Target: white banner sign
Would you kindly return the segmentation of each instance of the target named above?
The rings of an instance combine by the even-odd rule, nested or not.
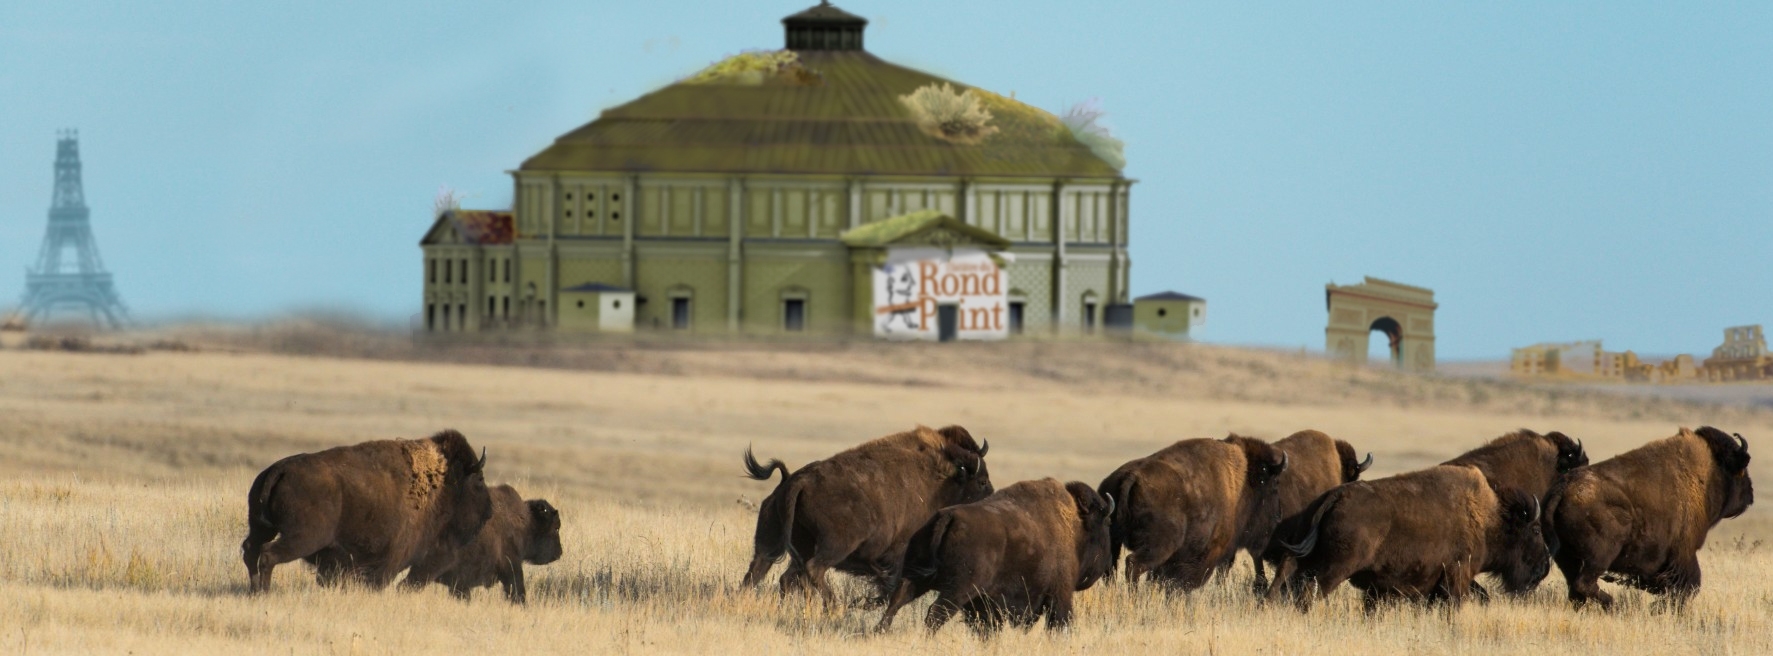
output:
[[[956,248],[953,252],[934,248],[890,248],[886,263],[873,269],[874,333],[881,338],[939,340],[945,328],[952,331],[954,339],[1001,339],[1008,335],[1007,275],[985,251]]]

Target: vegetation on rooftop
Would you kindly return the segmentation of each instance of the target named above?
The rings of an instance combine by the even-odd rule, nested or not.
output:
[[[1124,154],[1124,141],[1113,136],[1110,130],[1098,121],[1107,114],[1101,107],[1099,99],[1094,98],[1073,105],[1060,120],[1070,131],[1073,137],[1090,148],[1093,153],[1116,169],[1123,169],[1126,162]]]
[[[682,81],[687,84],[733,84],[749,86],[759,86],[767,84],[799,86],[819,86],[824,83],[820,74],[804,66],[796,52],[785,50],[756,50],[743,52],[726,58],[707,67]]]
[[[998,131],[997,127],[989,124],[993,116],[972,88],[958,93],[945,81],[939,88],[933,82],[898,98],[912,113],[920,128],[929,135],[954,143],[971,145],[977,144]]]

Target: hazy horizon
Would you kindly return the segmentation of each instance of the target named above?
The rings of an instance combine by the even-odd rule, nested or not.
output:
[[[1210,319],[1195,335],[1206,342],[1321,351],[1324,283],[1355,284],[1366,274],[1435,289],[1438,353],[1442,360],[1493,360],[1530,343],[1602,339],[1609,350],[1707,355],[1728,326],[1773,322],[1773,275],[1760,256],[1773,232],[1773,4],[1662,6],[1648,4],[1507,2],[1465,7],[1334,3],[1286,8],[1158,2],[1087,12],[1077,4],[845,1],[838,6],[868,18],[867,49],[887,60],[1007,94],[1053,112],[1097,96],[1126,147],[1132,190],[1132,295],[1174,290],[1208,298]],[[319,3],[302,9],[201,1],[160,7],[91,2],[14,3],[0,12],[0,199],[0,309],[16,305],[42,239],[49,202],[57,129],[77,128],[97,243],[131,312],[150,323],[194,315],[246,322],[327,307],[399,325],[419,309],[419,241],[439,185],[465,191],[467,207],[507,207],[512,193],[508,170],[607,107],[623,103],[740,50],[781,47],[781,18],[815,2],[645,5],[555,2],[525,4]]]

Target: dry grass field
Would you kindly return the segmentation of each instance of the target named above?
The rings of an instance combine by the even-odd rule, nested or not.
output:
[[[725,653],[1176,653],[1236,654],[1773,653],[1773,520],[1765,504],[1717,528],[1703,554],[1704,588],[1686,611],[1666,612],[1641,593],[1621,592],[1619,612],[1572,611],[1556,571],[1532,598],[1446,610],[1405,607],[1366,617],[1349,589],[1309,614],[1252,602],[1247,562],[1193,596],[1168,598],[1107,583],[1080,595],[1074,629],[1062,634],[1008,632],[983,643],[957,622],[930,638],[920,628],[924,603],[907,610],[889,634],[869,635],[877,610],[837,610],[736,587],[748,558],[755,503],[774,485],[742,479],[739,455],[748,444],[793,466],[916,423],[959,423],[992,442],[991,471],[998,485],[1047,475],[1094,484],[1115,467],[1178,439],[1241,432],[1274,439],[1309,426],[1375,453],[1374,477],[1432,464],[1519,426],[1582,437],[1595,461],[1689,426],[1712,424],[1748,436],[1753,450],[1773,449],[1773,411],[1340,367],[1294,355],[1185,345],[1066,343],[924,345],[826,344],[813,347],[668,345],[423,348],[393,339],[328,350],[317,340],[203,335],[197,351],[130,354],[0,350],[0,653],[414,653],[418,652]],[[424,436],[449,426],[489,450],[488,478],[550,500],[562,510],[567,555],[554,565],[529,569],[530,605],[512,608],[491,588],[461,604],[437,586],[422,593],[321,590],[300,562],[279,568],[270,594],[247,598],[240,554],[247,488],[256,472],[283,455],[371,439]],[[1773,455],[1761,455],[1751,472],[1766,481]]]

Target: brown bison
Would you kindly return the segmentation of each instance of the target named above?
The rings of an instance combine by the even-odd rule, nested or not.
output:
[[[1494,439],[1484,445],[1441,464],[1473,466],[1480,470],[1491,483],[1516,488],[1543,500],[1561,474],[1588,464],[1589,460],[1581,443],[1559,432],[1541,435],[1525,428]]]
[[[1106,478],[1097,489],[1118,499],[1118,507],[1111,524],[1110,559],[1118,559],[1123,544],[1127,548],[1126,581],[1136,582],[1147,575],[1173,589],[1190,591],[1204,585],[1213,572],[1235,557],[1236,551],[1254,524],[1274,519],[1260,517],[1276,478],[1290,466],[1288,453],[1261,440],[1233,434],[1223,439],[1198,438],[1180,441],[1151,455],[1126,463]]]
[[[1296,543],[1287,544],[1291,557],[1277,569],[1277,583],[1270,591],[1271,597],[1284,590],[1294,593],[1301,610],[1308,609],[1314,596],[1327,596],[1345,581],[1363,591],[1365,606],[1370,613],[1383,600],[1402,598],[1423,601],[1444,600],[1456,605],[1462,601],[1478,573],[1496,573],[1508,584],[1543,578],[1550,566],[1550,556],[1539,522],[1541,502],[1529,493],[1506,487],[1496,488],[1474,467],[1441,465],[1420,471],[1339,486],[1312,503],[1307,533]]]
[[[1062,629],[1070,621],[1073,592],[1088,589],[1110,569],[1109,520],[1114,511],[1113,497],[1103,497],[1082,482],[1063,483],[1051,478],[1015,483],[981,501],[942,509],[911,538],[898,582],[877,628],[886,631],[901,607],[932,590],[939,592],[926,617],[926,627],[933,632],[945,624],[955,612],[963,612],[967,623],[981,633],[995,632],[1006,621],[1018,627],[1030,627],[1045,614],[1048,629]]]
[[[979,445],[963,427],[949,426],[936,431],[920,425],[913,430],[872,440],[823,460],[811,462],[791,474],[779,459],[760,466],[748,447],[744,460],[750,478],[766,481],[779,469],[784,479],[760,505],[754,543],[754,555],[742,585],[755,587],[786,550],[791,559],[779,583],[783,592],[810,587],[828,601],[835,599],[825,579],[829,569],[870,578],[883,595],[887,592],[911,535],[942,507],[985,499],[993,490],[984,458],[989,444]]]
[[[558,511],[546,500],[524,500],[510,485],[501,485],[490,489],[493,502],[493,514],[470,543],[459,549],[435,549],[412,566],[403,584],[407,589],[420,589],[433,582],[447,586],[455,597],[466,600],[475,588],[500,584],[508,601],[521,605],[527,601],[523,564],[546,565],[559,559],[563,552],[559,533],[561,522]]]
[[[1559,431],[1543,435],[1524,428],[1495,439],[1442,464],[1472,466],[1480,470],[1493,485],[1516,488],[1544,501],[1555,483],[1562,474],[1588,464],[1589,460],[1581,442],[1570,438]],[[1529,594],[1541,581],[1517,581],[1503,586],[1505,592],[1517,596]],[[1472,590],[1480,600],[1489,600],[1489,592],[1480,584],[1473,582]]]
[[[1269,586],[1264,564],[1279,564],[1288,553],[1274,537],[1282,524],[1301,525],[1310,518],[1302,513],[1316,498],[1338,485],[1357,480],[1372,464],[1372,454],[1367,454],[1364,460],[1357,459],[1356,450],[1346,441],[1335,439],[1319,431],[1306,429],[1272,444],[1288,456],[1288,466],[1275,479],[1273,493],[1266,496],[1266,507],[1258,509],[1238,547],[1247,551],[1253,560],[1255,571],[1254,590],[1261,594]],[[1233,561],[1227,560],[1222,566],[1229,568]]]
[[[1568,584],[1570,600],[1579,607],[1593,601],[1610,610],[1613,598],[1597,584],[1603,576],[1656,594],[1668,594],[1678,606],[1698,591],[1702,576],[1696,552],[1703,546],[1709,530],[1723,519],[1738,517],[1753,503],[1753,485],[1746,469],[1750,460],[1746,440],[1706,425],[1695,431],[1682,428],[1679,433],[1569,474],[1554,490],[1546,506],[1556,561]]]
[[[470,541],[492,514],[492,502],[482,476],[486,456],[476,457],[464,435],[449,429],[428,439],[375,441],[287,457],[272,464],[255,478],[248,495],[248,534],[241,546],[253,593],[268,589],[274,566],[304,558],[317,565],[321,584],[334,585],[346,574],[374,588],[385,587],[394,577],[432,549],[457,547]]]

